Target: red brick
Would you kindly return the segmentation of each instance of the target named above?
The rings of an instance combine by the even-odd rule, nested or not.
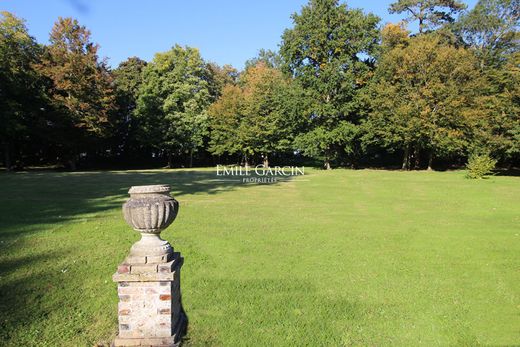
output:
[[[128,264],[120,264],[118,267],[117,272],[120,273],[130,273],[131,269],[131,266]]]
[[[163,301],[171,300],[171,295],[163,294],[159,296],[159,299]]]

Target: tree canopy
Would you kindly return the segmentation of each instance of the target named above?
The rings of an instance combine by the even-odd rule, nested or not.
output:
[[[41,53],[41,48],[29,34],[24,21],[7,12],[0,12],[0,137],[0,141],[3,148],[6,169],[10,170],[12,165],[11,154],[16,144],[20,145],[20,139],[27,133],[37,133],[38,126],[41,110],[45,105],[41,79],[34,67],[39,61]]]
[[[157,53],[152,61],[143,69],[143,80],[137,101],[137,108],[135,113],[140,125],[142,140],[159,150],[166,151],[169,158],[169,166],[172,166],[171,158],[175,155],[189,154],[191,159],[195,151],[202,146],[207,129],[207,115],[206,111],[211,101],[208,79],[209,73],[207,66],[197,49],[176,45],[169,51],[162,53]]]
[[[455,0],[398,0],[390,5],[389,12],[399,14],[404,13],[408,16],[405,18],[405,22],[418,21],[419,30],[420,34],[426,30],[433,30],[445,23],[453,22],[455,19],[454,15],[466,8],[466,6],[463,2]]]
[[[397,0],[390,5],[389,12],[402,15],[402,21],[381,26],[378,17],[337,0],[310,0],[292,18],[292,24],[282,33],[279,50],[260,49],[256,56],[246,61],[242,69],[205,60],[197,48],[175,44],[168,51],[156,54],[150,62],[132,56],[113,69],[98,53],[98,45],[91,40],[90,31],[73,18],[58,18],[46,44],[40,44],[30,35],[24,20],[4,11],[0,17],[0,147],[7,170],[36,164],[74,167],[180,166],[226,164],[284,165],[302,163],[330,168],[340,166],[399,166],[405,169],[463,167],[468,158],[482,158],[506,167],[520,165],[520,103],[519,0],[479,0],[473,8],[465,11],[465,4],[456,0]]]
[[[411,38],[385,52],[382,57],[371,85],[369,94],[372,111],[369,115],[366,129],[365,140],[374,141],[391,148],[396,146],[404,151],[403,168],[409,168],[411,151],[417,156],[423,149],[429,153],[428,167],[431,168],[433,157],[448,157],[452,155],[463,155],[468,147],[471,139],[472,119],[476,93],[481,84],[475,58],[470,52],[444,42],[439,35],[431,34]]]
[[[310,106],[307,114],[308,124],[307,130],[295,142],[304,154],[324,161],[325,167],[330,168],[330,162],[345,152],[353,153],[352,139],[356,136],[354,125],[357,121],[357,93],[368,82],[373,63],[372,57],[377,48],[379,18],[371,14],[365,15],[361,10],[348,8],[345,4],[339,4],[337,0],[311,0],[308,5],[303,7],[300,14],[293,14],[294,27],[285,31],[282,37],[280,52],[284,62],[284,69],[300,83],[305,90]],[[321,135],[333,133],[335,136]]]

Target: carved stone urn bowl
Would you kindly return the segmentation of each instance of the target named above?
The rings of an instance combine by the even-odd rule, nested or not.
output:
[[[123,212],[125,221],[135,230],[141,233],[142,239],[132,246],[130,253],[130,258],[145,258],[137,262],[166,262],[174,251],[168,242],[160,238],[161,231],[168,227],[173,222],[177,215],[179,207],[178,202],[170,196],[170,187],[167,185],[147,185],[145,186],[134,186],[129,189],[130,198],[123,206]]]

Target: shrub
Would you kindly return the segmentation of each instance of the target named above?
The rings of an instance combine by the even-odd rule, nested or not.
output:
[[[492,173],[492,171],[495,167],[497,161],[486,154],[477,154],[470,157],[466,166],[467,170],[467,177],[471,179],[480,179]]]

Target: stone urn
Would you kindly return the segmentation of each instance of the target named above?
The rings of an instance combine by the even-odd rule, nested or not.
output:
[[[173,222],[178,212],[179,206],[178,202],[170,196],[170,188],[166,185],[150,185],[148,186],[133,186],[129,191],[130,197],[123,207],[124,218],[129,225],[141,234],[141,239],[132,246],[129,254],[119,266],[112,278],[117,284],[118,301],[118,333],[113,342],[114,347],[144,346],[157,347],[178,347],[186,328],[187,318],[182,306],[180,282],[181,270],[184,261],[179,252],[175,252],[168,242],[160,238],[160,233]]]
[[[167,185],[144,185],[144,186],[132,186],[129,191],[130,197],[123,206],[123,212],[125,221],[135,230],[141,233],[141,240],[134,244],[131,248],[128,260],[129,263],[160,263],[169,261],[173,254],[173,250],[169,242],[160,238],[160,233],[172,223],[176,217],[178,212],[179,206],[178,202],[170,196],[170,187]]]

